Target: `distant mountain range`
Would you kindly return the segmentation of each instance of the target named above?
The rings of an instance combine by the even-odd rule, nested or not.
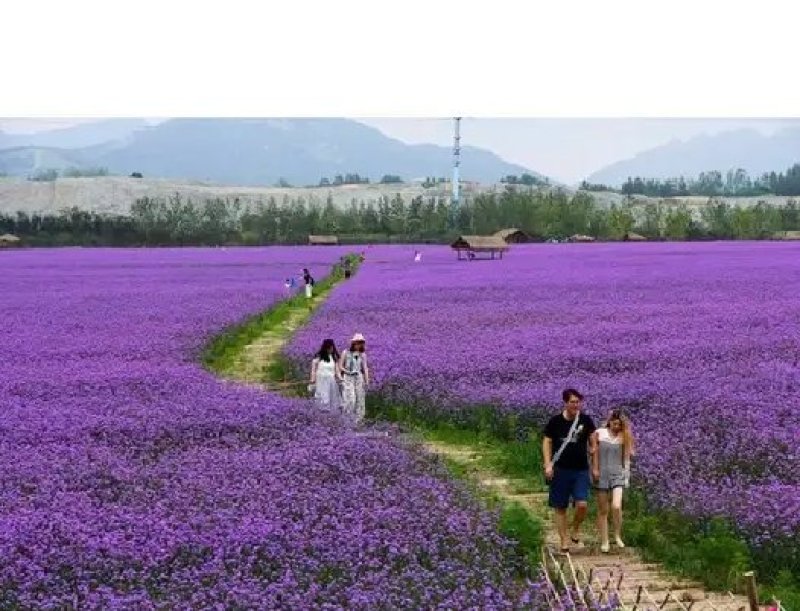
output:
[[[92,146],[123,139],[131,135],[135,130],[145,127],[148,123],[143,119],[133,119],[123,118],[101,120],[76,125],[72,127],[39,132],[32,134],[8,134],[0,131],[0,149],[23,147],[37,147],[75,149]]]
[[[0,133],[0,173],[24,177],[46,169],[105,167],[112,173],[126,176],[136,171],[150,177],[245,186],[269,186],[282,179],[295,186],[317,184],[323,176],[332,179],[338,174],[357,173],[375,182],[388,173],[408,180],[429,176],[450,176],[452,150],[447,146],[405,144],[359,122],[346,119],[172,119],[150,126],[143,118],[100,120],[67,128],[27,135]],[[738,130],[670,142],[609,165],[587,176],[587,182],[620,186],[629,176],[646,178],[695,177],[702,171],[744,168],[754,177],[768,171],[782,171],[800,160],[800,128],[793,127],[765,136],[754,130]],[[462,148],[462,178],[486,184],[496,182],[504,175],[528,173],[543,178],[538,172],[506,161],[488,150],[467,146]]]
[[[271,185],[282,179],[293,185],[317,184],[322,177],[334,178],[338,174],[358,173],[376,182],[385,174],[397,175],[406,180],[429,176],[449,176],[451,172],[451,148],[433,145],[409,145],[388,137],[376,129],[349,119],[171,119],[150,127],[137,118],[102,121],[29,136],[0,134],[0,171],[15,176],[26,176],[44,169],[103,167],[113,173],[125,175],[138,171],[148,177],[199,180],[229,185],[256,186]],[[468,146],[462,148],[462,179],[492,184],[505,175],[527,173],[543,178],[537,172],[505,161],[490,151]]]
[[[786,128],[770,136],[763,135],[754,130],[739,130],[695,137],[687,141],[675,141],[642,152],[630,159],[619,161],[593,173],[586,180],[591,183],[619,186],[630,177],[656,178],[663,179],[680,176],[695,177],[701,172],[718,170],[724,173],[729,169],[744,168],[753,178],[766,172],[781,171],[800,161],[800,128]]]

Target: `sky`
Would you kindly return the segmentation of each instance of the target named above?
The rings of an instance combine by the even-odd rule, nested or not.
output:
[[[589,118],[479,118],[464,117],[461,122],[461,146],[475,146],[491,150],[507,161],[519,164],[568,184],[574,184],[596,171],[614,162],[632,157],[639,152],[676,140],[687,140],[695,136],[739,129],[754,129],[764,134],[770,134],[781,128],[800,125],[800,119],[703,119],[635,118],[623,119]],[[416,118],[362,118],[356,119],[378,129],[387,135],[407,143],[428,143],[451,146],[453,137],[453,121],[449,118],[436,119]],[[94,119],[0,119],[0,129],[9,133],[29,133],[66,127]],[[150,119],[154,123],[164,119]]]

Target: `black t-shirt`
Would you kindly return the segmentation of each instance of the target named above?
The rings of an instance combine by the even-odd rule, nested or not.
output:
[[[597,429],[590,416],[581,412],[573,441],[568,443],[555,465],[559,467],[569,469],[584,470],[590,468],[587,454],[589,437]],[[552,457],[558,451],[568,434],[573,422],[564,418],[563,413],[559,413],[549,420],[544,430],[544,436],[552,439]]]
[[[313,278],[310,273],[307,272],[303,274],[305,284],[309,285],[314,286],[315,282]]]

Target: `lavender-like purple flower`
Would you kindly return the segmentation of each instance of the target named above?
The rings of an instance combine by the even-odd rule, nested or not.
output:
[[[385,247],[375,251],[354,280],[338,288],[308,326],[298,332],[287,354],[300,361],[322,334],[340,339],[357,328],[368,337],[374,390],[392,400],[460,422],[477,406],[490,404],[500,416],[527,416],[540,421],[558,409],[562,389],[575,386],[587,394],[586,411],[601,421],[613,407],[624,407],[631,417],[639,448],[632,470],[635,485],[644,487],[655,505],[701,519],[720,516],[730,520],[756,549],[776,543],[800,549],[800,273],[800,245],[789,243],[677,243],[514,246],[502,261],[458,262],[446,247],[426,247],[424,267],[408,262],[405,248]]]
[[[513,546],[497,533],[497,515],[485,512],[436,462],[387,438],[358,437],[333,417],[318,412],[310,402],[290,400],[218,379],[199,365],[199,353],[212,335],[283,298],[285,277],[307,266],[321,276],[347,249],[269,248],[265,249],[33,250],[0,253],[0,351],[0,608],[48,609],[349,608],[512,608],[522,592],[508,561]]]

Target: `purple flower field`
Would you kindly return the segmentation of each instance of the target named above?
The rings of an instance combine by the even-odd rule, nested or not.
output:
[[[432,462],[388,440],[357,436],[304,401],[293,401],[216,379],[197,364],[204,343],[225,326],[266,308],[282,296],[284,278],[308,265],[319,278],[346,249],[271,248],[267,249],[99,250],[70,249],[0,252],[0,311],[2,315],[0,385],[0,607],[50,609],[81,608],[343,608],[510,607],[522,592],[509,566],[510,543],[497,534],[495,515],[485,512]],[[344,287],[369,299],[372,271],[368,266],[362,279]],[[376,341],[380,364],[386,350]],[[378,319],[367,330],[377,337]]]
[[[353,281],[337,289],[309,326],[298,333],[287,354],[295,360],[308,353],[323,335],[343,341],[356,330],[365,334],[376,388],[395,400],[409,403],[424,400],[431,409],[457,419],[473,406],[489,404],[502,413],[544,415],[559,408],[561,390],[572,385],[587,393],[587,412],[601,419],[613,405],[628,407],[641,447],[634,467],[637,482],[658,506],[702,519],[720,515],[733,521],[755,549],[800,549],[800,243],[712,243],[536,245],[514,246],[503,261],[458,262],[448,247],[422,246],[423,262],[414,264],[412,246],[374,249]]]

